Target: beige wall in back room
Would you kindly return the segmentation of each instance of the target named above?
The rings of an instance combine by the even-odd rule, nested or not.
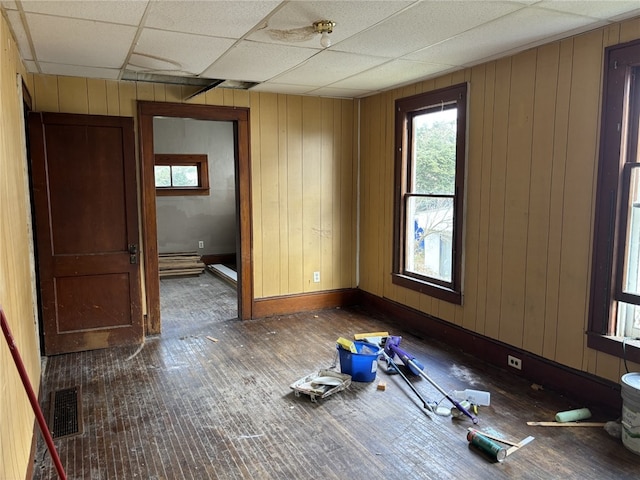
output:
[[[618,382],[625,368],[619,359],[587,348],[586,343],[595,185],[597,166],[604,47],[640,38],[640,19],[636,18],[468,69],[364,99],[361,106],[361,167],[360,288],[476,332],[567,366]],[[394,99],[463,82],[469,82],[468,144],[463,306],[455,305],[394,285],[391,279],[393,218],[394,134]]]

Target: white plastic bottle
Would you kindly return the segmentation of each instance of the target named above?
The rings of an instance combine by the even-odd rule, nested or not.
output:
[[[481,406],[490,406],[490,392],[468,389],[461,391],[453,391],[452,394],[457,400],[462,401],[466,400],[467,401],[474,405]]]

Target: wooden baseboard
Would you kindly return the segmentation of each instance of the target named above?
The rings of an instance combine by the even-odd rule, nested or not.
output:
[[[314,293],[291,295],[259,299],[253,300],[252,313],[253,318],[269,317],[269,316],[324,309],[350,306],[355,305],[358,297],[358,289],[339,289],[341,290],[326,291]]]
[[[236,263],[236,253],[227,253],[223,254],[207,254],[201,256],[201,261],[206,265],[214,264],[218,264],[231,265]]]
[[[620,415],[622,404],[619,384],[557,363],[442,320],[398,303],[358,290],[358,303],[364,308],[376,313],[385,315],[392,322],[416,335],[436,339],[461,350],[485,362],[501,368],[507,368],[507,356],[512,355],[522,360],[522,370],[509,369],[510,372],[577,401],[581,405],[599,407],[611,412],[613,420]]]

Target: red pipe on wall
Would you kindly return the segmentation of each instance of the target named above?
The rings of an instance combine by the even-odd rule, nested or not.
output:
[[[38,422],[40,428],[60,479],[66,480],[67,478],[54,444],[53,439],[47,425],[32,387],[22,360],[10,330],[2,307],[0,307],[0,317],[2,330],[19,373],[21,379]]]

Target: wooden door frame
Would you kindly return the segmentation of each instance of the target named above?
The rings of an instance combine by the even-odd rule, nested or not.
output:
[[[154,179],[153,116],[161,116],[216,121],[232,121],[234,126],[234,144],[236,196],[236,256],[238,263],[238,279],[237,283],[238,301],[238,318],[243,319],[252,319],[253,277],[251,255],[252,248],[251,205],[249,114],[248,108],[142,101],[138,101],[137,106],[139,134],[142,201],[142,227],[143,253],[145,265],[145,288],[147,308],[146,330],[148,334],[159,334],[161,329],[156,206],[156,195]]]

